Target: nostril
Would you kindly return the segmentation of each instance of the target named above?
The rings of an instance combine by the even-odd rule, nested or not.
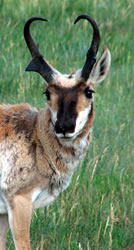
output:
[[[73,124],[68,124],[67,128],[67,132],[73,133],[75,129],[75,125]]]
[[[75,125],[71,123],[70,125],[70,123],[64,124],[59,124],[58,121],[55,125],[55,130],[57,134],[60,133],[62,133],[64,135],[67,133],[73,133],[75,129]]]
[[[60,133],[64,134],[65,132],[65,131],[64,127],[60,124],[56,123],[55,126],[55,130],[57,134]]]

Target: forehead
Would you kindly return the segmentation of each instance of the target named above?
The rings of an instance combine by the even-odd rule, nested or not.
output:
[[[88,85],[84,82],[80,82],[78,83],[74,86],[70,87],[60,86],[53,84],[49,85],[47,88],[50,92],[56,95],[61,96],[65,96],[72,95],[70,96],[74,95],[74,96],[78,95],[78,93],[82,92],[87,86]]]

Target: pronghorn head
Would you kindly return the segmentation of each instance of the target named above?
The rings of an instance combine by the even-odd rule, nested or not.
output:
[[[52,122],[54,126],[55,133],[57,137],[62,138],[74,139],[80,134],[86,122],[87,121],[93,105],[93,100],[94,86],[98,83],[105,79],[109,70],[110,66],[111,58],[109,50],[105,47],[100,59],[96,63],[96,55],[99,47],[100,41],[100,34],[99,29],[95,21],[90,17],[86,15],[81,15],[76,18],[75,23],[77,23],[80,19],[84,19],[88,20],[91,24],[93,28],[93,37],[91,45],[88,51],[85,63],[82,69],[75,72],[69,75],[64,75],[56,70],[44,59],[34,41],[31,36],[29,29],[31,23],[36,20],[47,21],[47,20],[42,18],[36,17],[30,18],[26,23],[24,27],[24,36],[28,47],[30,51],[32,56],[32,60],[28,66],[27,65],[26,71],[33,71],[37,72],[46,80],[47,84],[45,92],[48,102],[49,107],[51,112]]]

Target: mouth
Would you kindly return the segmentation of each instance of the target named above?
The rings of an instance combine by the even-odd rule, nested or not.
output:
[[[71,134],[66,135],[60,134],[55,133],[56,137],[61,140],[63,141],[67,141],[65,142],[70,141],[71,141],[75,140],[77,136],[79,136],[80,133],[81,135],[81,131],[79,131],[79,132],[71,135]]]
[[[74,137],[73,136],[71,137],[66,136],[62,136],[58,138],[64,141],[72,141]]]
[[[70,133],[69,135],[67,134],[63,135],[65,134],[59,134],[55,132],[55,136],[60,140],[65,141],[73,141],[71,140],[75,139],[75,135],[73,134],[71,135]]]

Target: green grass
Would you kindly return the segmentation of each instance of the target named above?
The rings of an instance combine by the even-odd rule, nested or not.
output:
[[[99,25],[102,36],[101,46],[99,55],[104,44],[110,49],[112,56],[112,63],[110,73],[108,77],[96,90],[95,100],[96,118],[94,123],[93,136],[91,144],[84,160],[75,174],[69,188],[59,196],[55,203],[49,207],[35,211],[33,215],[31,227],[31,241],[32,249],[48,250],[52,249],[61,250],[65,249],[74,250],[80,249],[85,250],[107,250],[134,249],[134,131],[134,69],[133,65],[134,59],[134,41],[133,37],[134,31],[134,0],[128,0],[121,1],[117,0],[84,1],[58,0],[54,1],[50,0],[22,0],[9,0],[1,1],[0,6],[0,42],[1,46],[0,67],[0,103],[16,103],[27,102],[39,108],[44,106],[45,101],[42,95],[44,87],[43,80],[35,73],[25,73],[24,69],[31,59],[30,55],[23,38],[23,29],[24,23],[30,16],[40,16],[50,19],[49,23],[36,22],[32,27],[32,34],[39,45],[41,51],[53,66],[63,73],[69,73],[83,66],[87,50],[91,40],[92,34],[92,29],[88,23],[83,21],[79,22],[79,24],[73,25],[74,19],[80,14],[86,13],[94,17]],[[7,245],[7,249],[14,249],[12,238],[9,232]]]

